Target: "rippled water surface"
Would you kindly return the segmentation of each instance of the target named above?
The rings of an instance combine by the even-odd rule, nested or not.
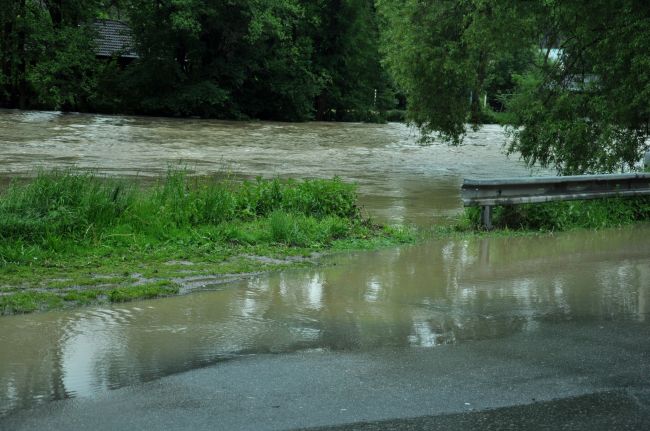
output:
[[[19,408],[68,397],[94,397],[108,390],[245,355],[308,350],[365,351],[384,348],[429,349],[481,340],[505,340],[516,334],[531,334],[560,322],[626,328],[626,322],[647,326],[650,287],[650,225],[596,232],[585,231],[529,237],[503,237],[433,240],[420,245],[328,257],[320,267],[270,274],[219,286],[214,290],[174,298],[0,318],[0,415]],[[487,177],[525,175],[529,173],[519,162],[505,158],[499,151],[503,138],[501,128],[488,127],[470,136],[466,146],[454,149],[443,145],[419,146],[412,131],[402,125],[238,123],[4,111],[0,113],[0,176],[26,176],[37,166],[88,166],[114,175],[148,175],[164,172],[168,163],[182,159],[200,174],[220,173],[225,169],[238,176],[273,175],[311,177],[339,176],[358,182],[367,210],[378,218],[429,225],[461,210],[458,191],[462,176]]]
[[[495,126],[485,126],[481,131],[469,133],[464,146],[451,147],[443,143],[423,146],[417,143],[417,132],[402,124],[314,123],[229,122],[209,120],[175,119],[0,110],[0,177],[24,176],[34,172],[37,167],[49,168],[74,166],[95,169],[109,174],[149,176],[163,174],[169,166],[185,165],[199,174],[229,174],[241,177],[267,176],[327,178],[337,176],[358,183],[362,202],[372,215],[382,220],[428,224],[458,213],[460,203],[459,188],[463,177],[488,178],[494,176],[525,176],[531,173],[515,156],[513,161],[502,154],[501,149],[505,139],[502,128]]]

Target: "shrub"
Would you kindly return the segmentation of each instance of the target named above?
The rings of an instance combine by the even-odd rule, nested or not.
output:
[[[240,243],[254,243],[262,240],[263,234],[245,230],[236,224],[269,218],[267,240],[294,245],[325,240],[316,238],[316,231],[327,231],[338,237],[345,231],[346,220],[359,220],[355,187],[336,178],[329,180],[282,181],[278,179],[249,181],[239,184],[228,181],[190,178],[182,171],[169,171],[165,178],[149,188],[138,188],[135,183],[104,178],[91,173],[68,171],[39,172],[34,180],[26,184],[13,183],[0,197],[0,239],[13,242],[22,241],[25,245],[37,244],[51,250],[57,250],[70,244],[68,240],[99,240],[110,238],[115,242],[129,242],[134,235],[144,235],[160,240],[166,240],[178,236],[179,232],[207,226],[222,226],[217,235],[226,241]],[[320,220],[327,220],[327,229],[320,225]]]
[[[636,197],[634,198],[617,198],[577,201],[567,201],[507,206],[498,206],[493,209],[493,225],[497,228],[552,231],[576,228],[600,228],[620,226],[638,221],[645,221],[650,220],[650,197]],[[465,209],[465,223],[477,229],[480,225],[480,208],[473,207]]]

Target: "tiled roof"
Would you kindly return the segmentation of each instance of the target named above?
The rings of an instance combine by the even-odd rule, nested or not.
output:
[[[97,32],[96,45],[96,56],[109,57],[119,54],[119,57],[128,58],[138,58],[138,54],[135,52],[131,30],[128,25],[122,22],[113,20],[96,20],[92,25]]]

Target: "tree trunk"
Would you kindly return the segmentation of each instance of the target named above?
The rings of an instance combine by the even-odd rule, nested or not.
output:
[[[316,97],[316,114],[315,119],[318,121],[324,121],[326,120],[327,108],[327,98],[325,94],[322,93]]]
[[[18,107],[21,109],[26,109],[27,105],[27,87],[26,72],[27,68],[26,65],[27,61],[26,56],[26,26],[25,22],[26,6],[25,0],[22,0],[20,4],[20,14],[24,21],[20,28],[18,35],[18,55],[19,61],[17,69],[18,86]]]
[[[488,56],[486,52],[482,50],[479,55],[479,61],[475,86],[473,90],[470,108],[470,120],[472,124],[478,124],[482,121],[481,114],[482,110],[480,101],[487,72]]]
[[[62,0],[46,0],[46,5],[54,28],[60,28],[62,24],[63,20]]]

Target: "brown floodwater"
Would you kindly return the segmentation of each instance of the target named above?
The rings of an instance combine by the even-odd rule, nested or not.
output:
[[[500,341],[521,333],[534,335],[559,323],[606,325],[630,322],[647,324],[650,295],[650,225],[614,231],[568,233],[537,237],[436,240],[421,245],[331,256],[323,267],[265,275],[185,296],[108,306],[0,318],[0,414],[55,399],[96,396],[108,390],[247,355],[315,350],[334,351],[367,351],[386,348],[430,348],[482,340]]]
[[[533,336],[556,323],[603,326],[626,322],[647,326],[650,285],[650,225],[638,225],[630,228],[521,237],[502,237],[431,240],[419,245],[368,252],[338,254],[324,259],[321,266],[264,275],[219,286],[185,296],[108,306],[4,317],[0,319],[0,415],[53,400],[74,397],[96,397],[105,391],[248,355],[300,351],[373,351],[383,349],[432,349],[480,340],[505,340],[519,333]],[[368,212],[380,219],[429,225],[461,211],[458,188],[463,176],[486,177],[528,175],[524,165],[499,153],[504,134],[499,127],[487,127],[469,137],[467,145],[455,149],[442,144],[420,146],[413,131],[402,125],[245,123],[32,112],[0,111],[0,175],[5,178],[30,175],[37,166],[93,168],[114,175],[150,175],[163,173],[167,165],[182,160],[199,174],[229,173],[239,176],[270,176],[327,177],[335,175],[357,182]],[[640,340],[637,348],[647,349],[647,340]]]
[[[358,184],[361,202],[371,215],[382,221],[423,225],[439,222],[458,213],[460,206],[460,186],[463,177],[488,178],[495,176],[527,176],[531,173],[517,158],[509,159],[500,152],[506,138],[500,126],[485,126],[481,131],[469,133],[463,146],[452,147],[444,143],[421,145],[417,142],[418,133],[404,124],[318,123],[231,122],[211,120],[113,116],[34,111],[0,110],[0,178],[23,177],[32,174],[39,168],[79,167],[112,175],[149,177],[163,174],[171,166],[183,166],[201,175],[229,175],[246,178],[257,177],[329,178],[336,176]]]

